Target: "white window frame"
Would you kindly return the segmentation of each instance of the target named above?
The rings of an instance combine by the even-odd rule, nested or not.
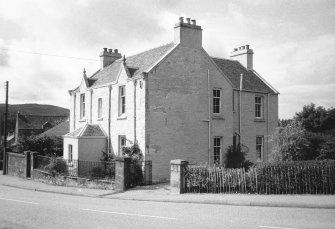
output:
[[[102,97],[98,98],[98,116],[97,114],[98,119],[101,119],[102,117],[102,113],[103,115],[102,110],[103,109],[102,102],[102,98],[100,98]]]
[[[119,148],[118,146],[119,153],[118,151],[119,156],[122,156],[122,148],[126,146],[126,140],[127,142],[126,137],[125,135],[119,135],[118,138],[119,138],[118,140]]]
[[[68,160],[71,161],[73,160],[73,145],[72,144],[68,144]]]
[[[221,136],[215,136],[213,139],[213,162],[217,164],[222,164],[222,147],[223,137]]]
[[[264,136],[259,136],[261,135],[257,136],[256,137],[256,154],[257,160],[263,161],[264,147]]]
[[[263,119],[263,96],[257,96],[259,95],[255,96],[255,118],[258,119]],[[256,100],[260,99],[260,102]]]
[[[219,115],[220,113],[221,115],[221,108],[222,110],[221,106],[222,94],[222,89],[218,88],[213,88],[213,105],[212,103],[213,107],[212,110],[213,114]],[[216,92],[219,92],[219,96],[217,96]],[[218,101],[218,104],[215,103]],[[218,109],[218,112],[215,110]]]
[[[123,86],[119,86],[119,113],[118,111],[119,115],[119,116],[124,115],[126,111],[126,89],[124,84]]]
[[[85,110],[86,109],[85,102],[86,104],[85,98],[86,100],[85,95],[85,93],[81,93],[83,94],[80,94],[80,119],[84,119],[86,114],[84,113],[86,113]]]

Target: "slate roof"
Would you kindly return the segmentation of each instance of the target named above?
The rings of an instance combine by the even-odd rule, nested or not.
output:
[[[81,136],[106,136],[102,130],[99,125],[87,125],[86,129],[82,132]]]
[[[46,131],[39,135],[41,137],[47,136],[49,137],[58,136],[62,136],[68,133],[69,133],[69,125],[70,125],[69,121],[65,121]]]
[[[77,129],[70,133],[66,134],[66,136],[74,137],[78,137],[81,132],[83,128],[84,127],[81,127]]]
[[[22,129],[43,129],[43,125],[47,123],[48,123],[52,126],[55,126],[60,123],[68,119],[68,116],[45,115],[32,115],[22,114],[18,113],[18,126],[19,130]]]
[[[77,129],[72,132],[65,135],[66,136],[74,137],[89,136],[97,136],[106,137],[106,135],[99,125],[86,124],[84,127],[81,127]]]
[[[170,44],[163,45],[132,56],[126,57],[126,64],[129,69],[129,72],[134,76],[141,74],[143,72],[145,72],[159,60],[171,49],[176,45],[173,43],[168,43]],[[98,71],[88,78],[88,83],[90,87],[95,86],[99,86],[107,83],[116,82],[118,74],[123,63],[122,59],[118,59],[108,66]]]
[[[259,78],[255,72],[251,70],[247,70],[241,63],[235,60],[232,60],[220,58],[211,57],[216,64],[221,70],[229,79],[235,88],[239,89],[240,87],[240,78],[241,72],[243,75],[243,82],[242,89],[251,91],[269,93],[277,93],[272,89],[260,78]]]
[[[212,57],[214,62],[229,79],[233,85],[234,88],[238,89],[240,86],[240,78],[241,72],[243,75],[243,89],[246,90],[265,93],[279,93],[257,75],[258,74],[251,70],[247,70],[240,62],[234,60]],[[157,47],[129,57],[126,57],[126,65],[128,68],[129,72],[133,77],[147,71],[156,63],[168,53],[172,48],[176,46],[173,42],[165,45]],[[94,73],[91,77],[87,78],[87,82],[89,87],[93,87],[111,83],[116,81],[123,62],[122,58],[120,58],[112,63],[112,64]]]

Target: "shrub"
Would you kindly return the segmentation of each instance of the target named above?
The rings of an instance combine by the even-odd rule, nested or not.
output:
[[[245,161],[245,156],[248,150],[248,148],[242,144],[238,144],[235,151],[233,146],[229,146],[227,150],[227,152],[224,159],[224,163],[225,167],[230,168],[240,168],[245,167],[243,168],[248,168],[253,164],[249,161]]]
[[[66,161],[54,159],[52,159],[51,162],[44,167],[44,170],[54,175],[57,174],[62,174],[66,175],[68,172],[68,166],[66,162]]]
[[[67,161],[61,160],[56,160],[55,167],[55,171],[58,173],[63,174],[67,174],[68,170],[68,166],[66,162]]]

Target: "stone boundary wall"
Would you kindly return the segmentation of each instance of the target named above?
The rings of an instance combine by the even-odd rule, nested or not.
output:
[[[27,163],[27,159],[25,154],[20,154],[8,152],[7,155],[8,160],[7,161],[7,174],[9,175],[23,177],[25,178],[27,174],[26,175],[27,168],[26,170]]]
[[[91,180],[93,179],[74,177],[61,175],[57,175],[53,176],[53,175],[41,170],[35,169],[32,172],[32,179],[43,183],[61,186],[79,187],[84,188],[101,189],[116,190],[116,186],[115,182],[111,181],[103,180]]]
[[[105,180],[98,180],[94,179],[77,177],[61,175],[62,174],[51,174],[42,170],[36,169],[36,152],[25,151],[24,154],[11,153],[7,153],[8,160],[7,169],[7,174],[24,178],[28,177],[32,177],[32,179],[46,183],[56,185],[82,187],[101,189],[110,189],[120,191],[124,191],[133,186],[132,181],[132,176],[135,174],[131,174],[131,158],[119,158],[115,159],[115,181]],[[145,164],[143,181],[144,185],[153,183],[151,181],[152,178],[151,173],[151,163],[145,163]]]

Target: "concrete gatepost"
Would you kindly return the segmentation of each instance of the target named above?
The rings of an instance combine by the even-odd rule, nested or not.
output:
[[[33,152],[29,151],[25,151],[23,152],[25,156],[26,175],[26,177],[31,177],[31,173],[33,168]]]
[[[130,177],[129,179],[130,168],[131,158],[119,158],[115,159],[115,180],[116,190],[120,191],[124,191],[128,188],[129,184],[128,185]]]
[[[189,162],[181,159],[177,159],[175,160],[171,160],[170,164],[171,168],[170,173],[170,181],[171,191],[175,193],[181,194],[186,192],[185,174],[188,163]]]
[[[32,151],[30,152],[31,156],[31,171],[36,168],[37,168],[37,162],[36,164],[38,152],[34,152]]]

